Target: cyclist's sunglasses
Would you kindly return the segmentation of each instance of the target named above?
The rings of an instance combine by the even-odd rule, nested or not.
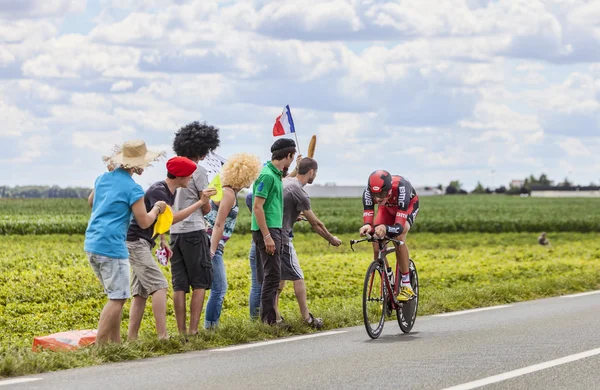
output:
[[[385,192],[373,194],[374,197],[378,199],[382,199],[386,198],[389,194],[387,191]]]

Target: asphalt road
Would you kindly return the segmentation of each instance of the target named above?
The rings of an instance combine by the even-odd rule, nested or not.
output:
[[[600,389],[600,294],[553,298],[521,303],[479,311],[458,312],[447,315],[419,317],[411,334],[403,334],[395,321],[388,321],[379,340],[370,340],[362,326],[268,342],[177,355],[173,356],[57,372],[13,379],[32,381],[21,383],[0,381],[0,389],[164,389],[199,388],[226,389],[313,389],[317,388],[438,389],[453,388],[463,390],[483,386],[487,389]]]

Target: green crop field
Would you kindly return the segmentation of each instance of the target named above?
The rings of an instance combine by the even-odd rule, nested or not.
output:
[[[282,295],[281,312],[293,325],[291,332],[274,329],[248,320],[248,293],[250,282],[248,255],[251,237],[248,233],[249,213],[243,206],[238,226],[224,253],[229,287],[224,303],[221,328],[215,332],[205,332],[185,342],[177,337],[171,296],[168,305],[168,329],[173,338],[163,342],[157,342],[150,305],[146,309],[139,341],[118,346],[92,347],[69,353],[30,352],[33,337],[72,329],[94,329],[106,298],[83,252],[83,234],[90,211],[85,200],[0,200],[0,330],[0,377],[141,358],[313,331],[301,322],[292,287],[288,286]],[[419,315],[473,308],[552,296],[600,288],[600,201],[593,199],[543,199],[500,196],[457,196],[453,197],[426,197],[421,200],[421,211],[407,243],[418,268],[420,280],[420,298]],[[337,249],[330,246],[310,229],[306,223],[297,223],[295,243],[306,278],[309,306],[314,315],[323,317],[326,329],[362,324],[361,297],[364,275],[372,255],[368,244],[359,245],[353,253],[347,244],[361,224],[361,200],[315,199],[312,206],[332,232],[339,235],[345,244]],[[549,232],[550,248],[537,245],[537,236],[541,230]],[[128,323],[129,301],[125,307],[122,329],[125,336]],[[170,267],[161,267],[169,282]]]
[[[422,197],[420,201],[420,212],[412,232],[431,232],[435,233],[458,232],[552,232],[600,232],[600,199],[559,199],[525,198],[500,195],[469,195],[467,196],[444,196]],[[84,234],[90,211],[86,201],[81,199],[67,200],[62,199],[24,200],[0,199],[0,234]],[[362,222],[362,205],[360,199],[323,199],[313,199],[313,208],[330,230],[337,233],[351,233],[357,231]],[[250,215],[242,200],[239,201],[242,206],[239,220],[236,229],[239,234],[249,232]],[[295,229],[300,232],[307,232],[311,228],[306,224],[301,224]]]

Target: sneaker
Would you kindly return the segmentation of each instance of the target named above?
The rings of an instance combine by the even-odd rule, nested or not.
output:
[[[313,313],[309,313],[310,317],[310,320],[308,321],[308,325],[312,327],[317,329],[321,329],[323,326],[323,320],[320,318],[316,318],[311,314]]]
[[[410,285],[406,285],[401,287],[401,290],[398,295],[396,299],[401,302],[406,302],[411,300],[415,298],[416,296]]]
[[[289,331],[290,330],[292,329],[292,326],[284,320],[283,316],[281,316],[281,320],[276,322],[275,321],[275,326],[280,329]]]

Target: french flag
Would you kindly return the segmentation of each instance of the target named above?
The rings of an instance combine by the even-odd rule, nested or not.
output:
[[[277,117],[273,129],[273,136],[280,136],[291,133],[295,133],[295,129],[293,120],[289,105],[286,105],[283,110],[282,114]]]

